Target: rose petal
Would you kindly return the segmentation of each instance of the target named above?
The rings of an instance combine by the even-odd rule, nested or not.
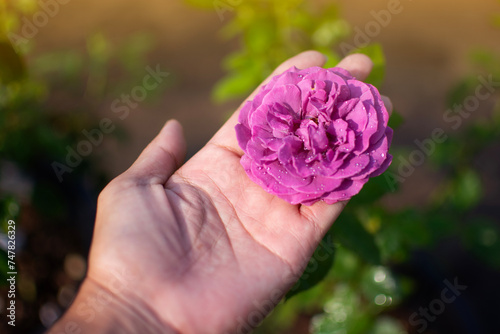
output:
[[[305,193],[318,194],[323,194],[331,189],[335,189],[339,187],[343,181],[342,179],[338,179],[326,177],[319,175],[315,175],[312,180],[308,185],[297,187],[293,187],[298,191]]]
[[[271,106],[276,103],[288,108],[290,112],[295,113],[297,117],[300,117],[301,111],[301,93],[298,87],[294,85],[288,85],[278,86],[274,87],[264,98],[262,102],[265,105]]]
[[[337,171],[332,177],[339,179],[344,179],[356,175],[367,167],[371,160],[369,155],[365,154],[358,156],[354,156],[353,158],[346,161],[341,165]]]
[[[354,181],[349,179],[345,179],[340,186],[336,189],[330,192],[323,197],[323,200],[328,204],[332,204],[344,200],[348,200],[353,196],[359,193],[363,186],[369,179],[357,180]]]
[[[289,187],[296,187],[305,186],[312,182],[313,177],[303,178],[298,176],[296,173],[288,171],[279,161],[275,161],[265,165],[268,173],[273,176],[276,181],[284,186]]]
[[[369,178],[381,174],[390,164],[392,157],[388,152],[392,137],[392,130],[387,127],[388,114],[377,90],[372,86],[356,80],[346,71],[338,68],[326,69],[316,67],[300,70],[294,67],[280,75],[273,77],[268,84],[262,87],[253,100],[244,104],[239,115],[239,124],[235,126],[238,143],[245,153],[241,160],[241,164],[251,179],[269,192],[293,204],[311,205],[320,199],[330,203],[348,199],[358,193]]]
[[[235,128],[236,132],[236,135],[239,146],[245,151],[246,151],[248,142],[251,138],[251,132],[249,128],[242,124],[237,124]]]

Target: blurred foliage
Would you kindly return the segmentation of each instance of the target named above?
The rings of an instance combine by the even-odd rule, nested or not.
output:
[[[391,150],[395,160],[386,174],[370,180],[358,195],[354,197],[325,237],[313,256],[303,275],[287,295],[286,301],[281,303],[255,332],[260,333],[288,332],[299,321],[301,315],[313,316],[310,326],[312,333],[386,334],[407,332],[401,322],[389,315],[391,310],[412,293],[414,284],[411,278],[395,274],[392,269],[395,265],[407,262],[415,250],[432,248],[445,238],[459,238],[464,246],[493,267],[500,268],[499,225],[487,217],[478,217],[474,214],[483,194],[482,178],[473,162],[491,143],[500,137],[500,107],[488,118],[465,122],[460,131],[446,131],[448,139],[435,147],[427,162],[441,177],[425,207],[410,207],[397,211],[388,211],[379,200],[397,190],[398,183],[386,176],[399,174],[397,156],[408,158],[415,148],[397,147],[395,142]],[[342,18],[336,3],[271,0],[219,1],[206,0],[185,0],[196,6],[214,11],[224,24],[221,32],[224,39],[238,38],[239,48],[228,55],[222,62],[227,74],[214,88],[213,97],[218,102],[245,97],[267,77],[276,66],[286,59],[304,50],[315,49],[327,55],[329,59],[325,67],[334,67],[341,55],[336,51],[342,41],[348,40],[351,29]],[[378,87],[382,84],[385,70],[385,60],[382,47],[376,43],[354,51],[368,54],[374,62],[374,68],[367,81]],[[467,96],[473,96],[478,83],[476,70],[473,75],[460,81],[450,93],[447,101],[450,108],[456,103],[462,104]],[[498,81],[500,77],[499,56],[487,51],[480,51],[473,54],[473,60]],[[396,111],[390,118],[390,126],[396,129],[404,121]]]
[[[496,105],[490,117],[469,119],[458,131],[447,131],[448,139],[437,146],[426,164],[441,177],[425,206],[388,211],[379,200],[395,191],[386,176],[399,174],[395,162],[386,174],[373,179],[351,201],[315,252],[303,275],[278,307],[256,332],[261,333],[287,332],[302,315],[312,318],[311,331],[315,333],[401,333],[405,331],[398,319],[391,316],[391,310],[412,293],[414,284],[411,278],[396,274],[394,266],[408,261],[415,250],[432,248],[444,238],[457,237],[475,255],[494,268],[500,268],[499,225],[489,217],[477,216],[476,211],[484,194],[484,179],[473,161],[500,136],[500,105]],[[9,218],[21,222],[20,207],[34,208],[37,218],[49,225],[68,221],[68,212],[74,192],[90,181],[97,183],[105,180],[88,158],[71,174],[71,178],[60,186],[49,165],[53,161],[64,161],[68,146],[73,147],[82,137],[82,130],[98,127],[97,113],[107,99],[130,89],[132,84],[143,79],[146,54],[154,42],[148,35],[137,34],[118,45],[110,42],[104,33],[90,35],[85,44],[64,52],[38,53],[32,39],[23,38],[21,32],[23,15],[34,13],[39,7],[35,0],[0,1],[0,185],[14,174],[27,185],[22,192],[4,188],[0,197],[0,245],[5,240],[6,224]],[[316,49],[329,57],[326,67],[333,67],[341,58],[337,45],[349,38],[351,30],[335,3],[273,0],[218,1],[208,0],[185,0],[193,5],[213,11],[224,25],[221,31],[222,38],[239,40],[239,48],[227,56],[222,64],[227,74],[214,88],[213,99],[218,102],[243,98],[256,87],[285,59],[307,49]],[[491,74],[496,81],[500,80],[499,56],[487,50],[479,50],[471,56],[478,68],[451,91],[447,101],[449,106],[462,103],[477,87],[477,72]],[[379,87],[383,82],[385,62],[382,46],[373,44],[356,51],[369,55],[374,60],[374,69],[367,81]],[[391,153],[396,156],[408,157],[414,148],[392,146]],[[4,284],[5,253],[0,246],[0,281]],[[394,112],[389,123],[394,129],[403,122],[402,117]],[[113,135],[121,135],[119,129]]]
[[[284,60],[304,50],[315,49],[327,55],[329,59],[326,66],[334,66],[340,59],[339,54],[330,48],[349,34],[349,25],[340,18],[338,9],[336,5],[320,6],[300,0],[287,1],[277,0],[214,1],[210,0],[188,0],[186,1],[203,8],[214,10],[221,21],[225,23],[220,35],[226,39],[238,38],[242,47],[226,56],[223,62],[223,67],[228,73],[221,81],[216,84],[213,95],[215,101],[222,102],[236,98],[244,98],[254,89]]]

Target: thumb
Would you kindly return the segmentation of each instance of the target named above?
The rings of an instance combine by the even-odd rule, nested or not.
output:
[[[180,166],[184,160],[186,152],[186,142],[181,124],[176,120],[169,120],[164,126],[160,132],[156,137],[144,150],[134,163],[125,173],[129,177],[137,179],[147,183],[160,184],[164,184],[168,179]]]

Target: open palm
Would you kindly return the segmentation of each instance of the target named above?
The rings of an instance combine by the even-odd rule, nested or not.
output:
[[[248,178],[239,161],[243,153],[237,143],[234,129],[238,114],[237,110],[202,150],[180,167],[185,151],[185,144],[180,125],[175,121],[168,122],[161,132],[145,150],[131,168],[111,182],[100,195],[94,238],[90,254],[88,280],[117,296],[143,318],[154,323],[150,328],[169,328],[182,333],[219,333],[246,332],[265,316],[300,276],[314,250],[323,236],[344,207],[345,202],[329,205],[319,202],[311,206],[292,205],[266,192]],[[325,59],[320,53],[310,51],[301,54],[283,63],[272,75],[278,74],[294,65],[300,68],[324,65]],[[361,80],[367,77],[372,64],[366,56],[354,55],[344,59],[339,65]],[[119,284],[114,284],[113,272],[127,272]]]

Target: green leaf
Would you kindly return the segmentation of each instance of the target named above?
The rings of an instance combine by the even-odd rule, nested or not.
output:
[[[251,26],[247,29],[244,35],[244,39],[246,46],[247,50],[251,53],[260,54],[268,52],[270,48],[274,46],[278,37],[276,23],[272,20],[268,18],[261,18]]]
[[[412,239],[418,247],[422,247],[431,243],[436,243],[445,238],[451,235],[456,233],[457,229],[457,222],[456,217],[448,213],[444,213],[432,211],[424,217],[420,218],[425,225],[418,229],[419,234],[417,234],[417,238]],[[418,235],[420,235],[420,243],[418,243]],[[413,234],[416,234],[416,230]]]
[[[339,55],[328,48],[316,48],[316,50],[322,53],[327,56],[328,60],[327,61],[323,67],[326,68],[331,68],[336,66],[341,59]]]
[[[353,252],[341,246],[336,249],[335,259],[334,264],[332,270],[332,276],[339,280],[348,281],[352,281],[356,279],[356,276],[360,270],[360,268],[362,265],[361,259]]]
[[[453,106],[455,105],[459,105],[463,104],[464,99],[469,96],[474,95],[474,91],[478,84],[477,78],[474,76],[469,76],[458,82],[448,95],[447,100],[447,106],[455,112]]]
[[[352,198],[350,202],[350,206],[365,205],[370,205],[380,198],[384,195],[393,191],[385,175],[381,175],[370,179],[363,187],[359,194]]]
[[[374,43],[362,48],[356,50],[353,52],[365,54],[372,60],[373,64],[373,68],[368,78],[364,81],[371,84],[378,88],[382,85],[385,75],[385,58],[382,46],[378,43]]]
[[[240,97],[244,97],[250,90],[254,88],[259,79],[255,77],[255,73],[249,72],[245,72],[241,73],[237,73],[224,78],[216,84],[213,93],[213,99],[219,103],[227,101],[233,98]]]
[[[392,128],[393,130],[398,128],[404,121],[404,119],[402,115],[394,109],[393,110],[388,122],[388,126]]]
[[[335,248],[331,233],[327,233],[316,249],[307,266],[303,274],[291,290],[286,294],[286,299],[289,299],[293,296],[299,293],[307,290],[313,287],[322,281],[326,276],[330,270],[334,262],[335,254]]]
[[[344,211],[337,220],[333,226],[332,231],[335,238],[337,240],[345,247],[355,252],[362,259],[371,264],[380,264],[381,262],[380,252],[375,242],[373,235],[366,231],[359,220],[351,214]]]
[[[457,208],[463,209],[467,209],[472,207],[478,203],[482,195],[482,186],[480,178],[477,172],[473,170],[469,169],[461,173],[454,182],[451,191],[452,192],[451,197],[452,201]]]

